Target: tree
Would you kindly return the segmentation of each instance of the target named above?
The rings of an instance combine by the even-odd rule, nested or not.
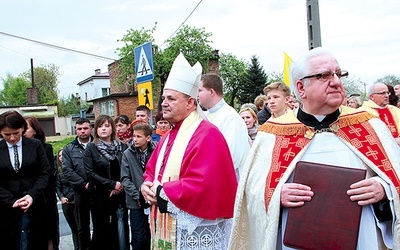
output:
[[[73,114],[79,114],[81,109],[87,109],[89,105],[90,104],[84,103],[86,102],[82,103],[81,104],[79,96],[78,98],[73,95],[70,96],[66,98],[64,97],[59,100],[58,105],[58,116],[65,116]]]
[[[221,78],[224,80],[224,98],[230,106],[235,107],[235,100],[240,87],[241,81],[246,73],[247,63],[243,60],[238,58],[231,53],[227,54],[222,53],[219,61]]]
[[[375,82],[381,82],[385,84],[388,84],[394,87],[395,85],[400,84],[400,77],[393,75],[387,75],[383,77],[376,80],[378,81]]]
[[[157,23],[155,25],[152,29],[146,29],[143,27],[139,30],[129,29],[122,39],[117,42],[123,42],[124,46],[116,49],[117,53],[120,58],[120,64],[118,65],[118,69],[120,73],[117,78],[117,84],[122,85],[128,79],[128,83],[133,85],[135,81],[135,70],[134,49],[139,46],[145,43],[150,42],[154,42],[153,32],[155,32]],[[152,44],[153,48],[157,48],[157,45]],[[156,59],[154,65],[158,64]],[[157,49],[155,50],[152,51],[157,53]]]
[[[364,99],[366,94],[365,92],[365,88],[363,91],[363,82],[359,79],[355,79],[355,77],[350,77],[346,78],[342,78],[342,83],[346,91],[347,96],[348,95],[355,94],[360,94]]]
[[[38,90],[38,102],[42,104],[48,105],[52,105],[57,103],[58,99],[58,92],[57,88],[58,84],[58,79],[61,75],[59,72],[59,68],[53,64],[43,65],[34,68],[34,80],[35,86]],[[29,70],[21,74],[27,81],[32,82],[31,75],[31,71]]]
[[[211,45],[212,41],[208,39],[213,35],[211,33],[207,33],[204,28],[191,27],[185,24],[177,33],[174,37],[167,41],[168,45],[164,52],[165,72],[168,74],[172,66],[173,61],[178,55],[181,51],[185,56],[185,57],[192,66],[198,61],[200,62],[203,67],[203,72],[208,69],[208,62],[212,54],[212,49]]]
[[[162,57],[159,66],[160,87],[162,90],[166,81],[172,66],[173,62],[181,51],[190,64],[193,65],[199,61],[203,68],[203,72],[207,72],[209,59],[213,56],[212,51],[213,50],[211,46],[212,41],[208,39],[213,35],[211,33],[207,33],[204,28],[191,27],[185,24],[177,33],[174,37],[166,41],[167,47],[162,53]],[[159,102],[158,106],[161,107],[161,102]],[[160,91],[160,95],[163,93]]]
[[[27,96],[26,89],[30,87],[30,83],[22,77],[14,77],[10,74],[7,74],[6,79],[2,79],[3,83],[3,90],[0,91],[0,104],[3,106],[15,106],[26,105],[27,103]]]
[[[174,60],[181,51],[192,65],[199,60],[205,70],[208,66],[208,61],[212,54],[212,49],[210,45],[211,41],[208,39],[212,34],[205,32],[204,28],[201,29],[187,26],[183,26],[174,37],[166,41],[167,47],[164,51],[160,50],[158,45],[152,43],[153,49],[154,80],[153,91],[155,86],[159,87],[160,91],[155,90],[153,93],[161,93],[172,66]],[[154,42],[153,33],[155,32],[156,26],[151,29],[128,30],[128,32],[120,41],[124,42],[125,46],[117,49],[117,53],[121,59],[118,68],[121,73],[118,79],[120,83],[124,83],[126,79],[130,80],[132,85],[134,82],[135,69],[134,58],[134,48],[146,42]]]
[[[268,74],[267,75],[267,84],[264,86],[266,86],[274,82],[283,82],[283,72],[279,73],[272,71],[274,72],[272,72]]]
[[[238,96],[240,104],[249,103],[253,103],[255,98],[259,95],[263,93],[263,90],[266,85],[267,80],[267,76],[262,67],[259,63],[257,56],[253,55],[251,58],[251,62],[247,69],[246,73],[243,78],[242,83],[238,92]]]

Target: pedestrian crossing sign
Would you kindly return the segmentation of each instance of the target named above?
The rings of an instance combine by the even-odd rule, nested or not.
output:
[[[146,43],[139,46],[134,49],[135,66],[136,76],[136,81],[137,83],[141,83],[153,80],[154,78],[153,60],[152,55],[152,45],[151,41]]]

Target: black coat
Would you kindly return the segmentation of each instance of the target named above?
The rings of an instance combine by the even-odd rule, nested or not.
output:
[[[48,184],[49,178],[51,173],[49,164],[42,144],[39,140],[22,137],[22,158],[21,167],[17,174],[14,170],[10,159],[8,147],[5,140],[0,141],[0,232],[0,242],[9,244],[9,248],[2,244],[5,249],[12,249],[13,242],[19,241],[19,233],[21,230],[20,223],[23,213],[19,208],[11,208],[16,200],[28,194],[33,198],[32,206],[28,209],[27,213],[30,219],[32,227],[31,230],[31,235],[39,234],[41,222],[43,214],[41,212],[45,206],[43,193]],[[34,247],[39,245],[30,245]]]
[[[74,190],[72,186],[68,181],[66,178],[64,173],[60,172],[58,172],[57,177],[56,188],[56,192],[60,200],[61,200],[62,197],[68,198],[69,201],[73,201],[74,199]]]
[[[263,109],[261,110],[257,113],[258,121],[259,125],[261,125],[265,123],[271,116],[271,113],[267,105],[268,104],[265,104]]]
[[[78,142],[76,137],[75,140],[70,143],[63,148],[62,155],[63,162],[62,163],[62,168],[66,178],[74,188],[75,192],[81,192],[86,193],[86,189],[85,186],[88,182],[84,166],[84,161],[83,163],[85,149]]]
[[[117,181],[120,181],[120,166],[122,157],[122,153],[127,149],[127,145],[121,142],[121,150],[117,153],[115,161],[110,161],[105,157],[104,157],[93,143],[89,143],[86,147],[84,157],[84,162],[86,174],[88,178],[91,187],[99,191],[101,190],[108,191],[114,189]]]

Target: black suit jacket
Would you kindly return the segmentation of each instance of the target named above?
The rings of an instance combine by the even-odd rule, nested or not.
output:
[[[0,207],[10,207],[14,204],[16,200],[28,194],[33,198],[33,204],[43,198],[43,191],[48,184],[50,173],[50,166],[42,144],[39,140],[22,137],[22,158],[21,167],[18,173],[15,172],[12,166],[9,154],[9,150],[5,141],[5,140],[0,141]]]

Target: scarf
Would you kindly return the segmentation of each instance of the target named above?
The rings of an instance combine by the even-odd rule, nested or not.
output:
[[[96,147],[105,158],[110,161],[115,159],[116,156],[119,151],[121,151],[121,148],[119,143],[115,140],[114,140],[110,143],[108,143],[102,140],[99,140],[99,142],[94,144]]]
[[[132,139],[132,134],[130,130],[128,129],[125,133],[121,134],[117,134],[118,138],[123,142],[130,143]]]
[[[162,131],[158,128],[156,130],[156,134],[160,135],[160,137],[165,136],[163,135],[169,131],[170,130]]]
[[[248,134],[252,141],[254,140],[257,134],[259,126],[258,124],[255,124],[253,128],[248,129]]]

